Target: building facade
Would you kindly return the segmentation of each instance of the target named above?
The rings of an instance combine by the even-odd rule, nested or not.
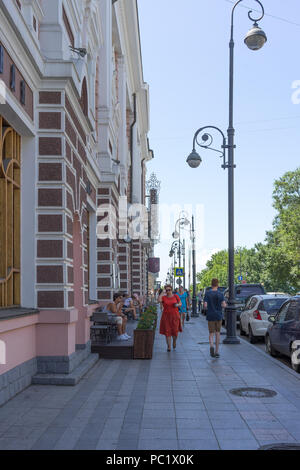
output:
[[[90,351],[90,316],[95,308],[112,300],[113,291],[136,292],[145,297],[147,285],[147,252],[153,245],[147,227],[146,193],[145,184],[147,162],[153,158],[147,136],[149,128],[149,89],[143,78],[137,0],[3,0],[0,4],[0,101],[1,148],[0,163],[0,405],[31,383],[74,384],[97,359]]]

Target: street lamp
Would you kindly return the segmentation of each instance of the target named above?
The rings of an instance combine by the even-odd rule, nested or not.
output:
[[[172,234],[173,239],[179,239],[179,252],[178,250],[179,255],[178,257],[179,261],[179,265],[181,268],[181,251],[183,255],[183,259],[184,277],[183,275],[184,283],[184,288],[186,287],[185,282],[186,279],[185,274],[185,241],[184,239],[182,244],[181,239],[181,227],[183,227],[187,225],[191,225],[191,224],[187,217],[187,213],[185,211],[181,211],[179,215],[179,219],[176,221],[175,226],[175,230]],[[177,228],[177,224],[178,226],[178,231]]]
[[[230,50],[229,85],[229,124],[227,132],[227,139],[222,131],[218,128],[214,126],[206,126],[197,130],[194,136],[192,153],[187,157],[187,162],[191,168],[196,168],[201,164],[202,160],[200,156],[196,151],[196,144],[200,147],[218,152],[223,159],[222,169],[228,169],[228,247],[229,269],[228,275],[229,295],[226,311],[227,329],[227,335],[224,341],[227,344],[237,344],[240,342],[236,335],[236,311],[234,285],[235,284],[234,275],[234,170],[235,166],[234,161],[234,150],[236,147],[234,143],[234,138],[235,130],[233,124],[233,100],[234,58],[234,49],[233,26],[234,14],[236,7],[244,0],[238,0],[233,7],[231,17],[231,34],[229,46]],[[266,34],[259,28],[258,23],[264,16],[264,8],[260,0],[254,0],[260,5],[262,12],[260,17],[256,19],[252,17],[252,11],[249,11],[248,16],[250,20],[254,22],[252,29],[246,34],[245,43],[248,48],[254,51],[259,50],[266,43],[267,39]],[[209,129],[218,132],[222,138],[222,151],[212,147],[213,141],[213,136],[206,131]],[[226,162],[226,148],[228,151],[228,159]],[[198,140],[201,136],[201,142]]]

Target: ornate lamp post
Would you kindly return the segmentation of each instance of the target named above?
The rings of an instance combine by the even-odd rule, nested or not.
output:
[[[233,26],[234,14],[236,7],[244,0],[238,0],[233,7],[231,17],[231,34],[229,46],[230,50],[229,85],[229,124],[227,132],[227,140],[224,134],[218,127],[212,126],[208,126],[202,127],[196,131],[193,141],[193,149],[187,160],[190,167],[197,168],[202,161],[201,157],[196,151],[196,143],[200,147],[218,152],[223,158],[222,169],[228,169],[228,247],[229,269],[228,275],[229,291],[229,297],[226,310],[227,328],[227,335],[223,343],[232,344],[238,344],[239,341],[236,335],[236,312],[234,286],[234,170],[235,166],[234,161],[234,150],[236,147],[234,143],[234,138],[235,130],[233,124],[234,59],[234,47]],[[266,34],[259,28],[258,23],[264,16],[264,8],[262,4],[259,0],[254,0],[260,5],[262,12],[261,16],[256,19],[252,17],[252,10],[248,12],[249,19],[255,23],[252,28],[247,34],[244,41],[248,48],[254,51],[258,50],[263,47],[267,40]],[[213,141],[212,135],[205,131],[210,129],[219,133],[222,139],[221,151],[212,147]],[[226,162],[226,148],[228,151],[228,159]],[[201,142],[198,140],[201,136]]]
[[[181,255],[182,251],[184,253],[183,249],[184,251],[183,243],[180,241],[174,241],[171,246],[170,252],[169,255],[170,257],[174,256],[174,269],[176,265],[176,254],[179,262],[179,266],[180,268],[181,259]],[[175,287],[175,272],[174,274],[174,289]]]

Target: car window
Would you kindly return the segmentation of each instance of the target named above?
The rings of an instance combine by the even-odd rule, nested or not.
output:
[[[299,314],[299,305],[297,301],[291,301],[289,304],[289,305],[285,319],[285,321],[293,321],[298,320]]]
[[[249,302],[248,300],[248,305],[247,309],[251,310],[252,309],[254,308],[257,302],[257,298],[255,296],[254,298],[250,298]]]
[[[264,290],[262,286],[250,286],[244,285],[236,288],[236,297],[239,299],[245,299],[254,295],[260,295],[264,294]]]
[[[285,320],[289,306],[290,302],[286,302],[288,303],[284,304],[278,313],[276,317],[276,321],[280,323],[283,323]]]
[[[281,306],[287,299],[288,298],[281,297],[280,298],[266,299],[265,300],[260,302],[258,309],[259,310],[266,311],[269,315],[276,314]]]

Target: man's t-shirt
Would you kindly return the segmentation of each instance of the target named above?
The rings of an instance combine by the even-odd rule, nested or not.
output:
[[[187,301],[188,295],[185,291],[183,294],[178,293],[177,295],[178,295],[181,301],[182,305],[179,309],[179,312],[186,312],[187,310]]]
[[[204,301],[205,302],[207,302],[207,312],[206,317],[207,321],[218,321],[222,320],[222,305],[221,305],[224,300],[224,296],[221,292],[217,291],[210,290],[205,294]]]
[[[131,301],[132,303],[132,298],[128,297],[130,298],[127,298],[124,302],[124,307],[129,308],[130,306]]]

